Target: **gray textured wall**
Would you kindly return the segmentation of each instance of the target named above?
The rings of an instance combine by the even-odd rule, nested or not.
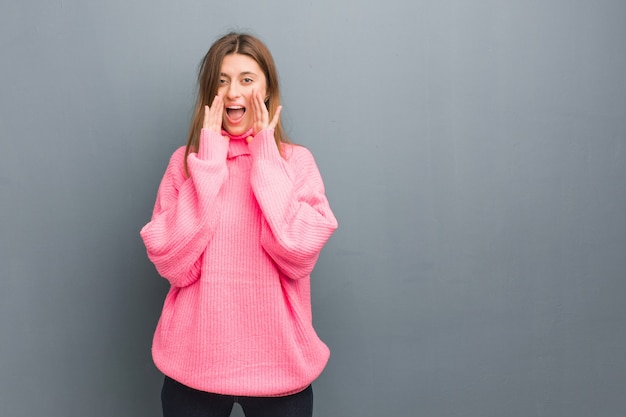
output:
[[[0,10],[0,415],[10,417],[155,416],[160,414],[159,391],[162,378],[151,363],[150,343],[166,288],[147,259],[137,231],[148,221],[159,181],[171,152],[185,140],[197,64],[212,41],[230,28],[249,29],[266,41],[275,55],[283,80],[286,125],[293,138],[314,152],[341,227],[325,249],[313,277],[315,327],[334,352],[328,368],[316,383],[316,416],[482,416],[612,417],[626,415],[626,270],[626,3],[619,1],[534,1],[392,0],[384,2],[157,1],[2,0]]]

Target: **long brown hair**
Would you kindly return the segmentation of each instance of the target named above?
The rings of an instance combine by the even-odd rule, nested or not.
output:
[[[215,41],[201,62],[198,75],[198,91],[196,104],[190,127],[186,148],[184,164],[186,176],[188,175],[187,156],[193,152],[198,152],[200,132],[203,125],[205,105],[210,105],[218,90],[222,62],[225,56],[232,54],[238,54],[245,55],[255,60],[264,73],[266,79],[268,99],[266,103],[269,113],[269,120],[272,119],[280,103],[280,97],[278,73],[272,56],[268,48],[257,38],[249,34],[243,33],[231,32]],[[280,119],[274,131],[275,140],[279,150],[281,150],[281,143],[289,143]]]

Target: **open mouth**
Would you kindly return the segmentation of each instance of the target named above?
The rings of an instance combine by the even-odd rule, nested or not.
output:
[[[242,120],[245,114],[246,110],[246,108],[242,106],[230,106],[226,108],[226,113],[228,120],[232,123],[237,123]]]

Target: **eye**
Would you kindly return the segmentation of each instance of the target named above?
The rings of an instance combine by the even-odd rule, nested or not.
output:
[[[243,78],[242,81],[244,84],[248,84],[253,82],[254,81],[250,78],[246,77],[247,78]]]
[[[228,83],[228,80],[227,80],[223,78],[222,77],[219,81],[219,84],[220,86],[225,85]]]

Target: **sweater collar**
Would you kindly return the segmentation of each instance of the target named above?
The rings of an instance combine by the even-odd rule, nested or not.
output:
[[[230,159],[241,155],[250,154],[246,138],[253,135],[253,128],[251,128],[243,134],[239,135],[233,135],[226,131],[222,129],[222,135],[229,137],[229,145],[227,157]]]

